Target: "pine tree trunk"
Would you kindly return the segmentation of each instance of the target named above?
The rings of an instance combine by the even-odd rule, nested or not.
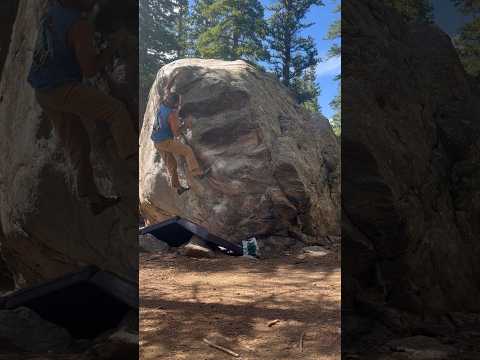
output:
[[[283,82],[285,86],[290,87],[290,80],[291,76],[290,72],[291,60],[291,42],[292,42],[290,29],[291,23],[290,25],[291,9],[291,5],[290,0],[285,0],[284,4],[287,11],[287,19],[284,30],[285,31],[284,56],[284,60],[282,72]]]
[[[232,60],[236,60],[237,58],[237,54],[239,43],[239,36],[237,31],[234,31],[233,40],[232,55],[231,53]]]

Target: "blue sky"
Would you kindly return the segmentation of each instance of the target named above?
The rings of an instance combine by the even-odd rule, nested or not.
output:
[[[340,13],[334,13],[335,9],[341,0],[324,0],[324,6],[313,6],[307,16],[305,23],[315,23],[309,28],[304,30],[305,35],[311,35],[315,40],[320,57],[324,60],[317,67],[317,81],[321,89],[321,94],[319,98],[319,103],[321,107],[321,111],[327,118],[331,118],[334,113],[329,104],[338,92],[338,81],[334,80],[335,76],[341,73],[341,59],[337,58],[326,60],[326,55],[331,45],[335,43],[340,44],[340,39],[334,41],[324,40],[331,23],[340,18]],[[275,0],[260,0],[265,7],[275,2]],[[268,11],[265,16],[269,16]]]
[[[451,0],[433,0],[435,22],[446,32],[451,36],[453,36],[458,33],[459,29],[467,22],[472,18],[463,14],[456,8]]]

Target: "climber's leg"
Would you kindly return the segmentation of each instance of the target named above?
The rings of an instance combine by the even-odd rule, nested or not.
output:
[[[171,178],[172,183],[172,187],[178,190],[181,186],[178,175],[178,169],[177,167],[178,165],[174,155],[170,153],[166,152],[164,152],[164,157],[167,169]]]
[[[199,176],[203,174],[199,164],[190,146],[184,144],[179,141],[175,140],[166,140],[156,144],[158,150],[162,151],[167,152],[185,157],[187,164],[188,170],[192,176]]]
[[[157,143],[155,143],[157,150],[161,153],[166,165],[167,170],[171,178],[171,185],[173,189],[176,189],[178,195],[182,195],[186,191],[190,189],[189,187],[184,188],[180,183],[178,175],[178,165],[174,155],[172,153],[166,152],[158,148]]]
[[[90,151],[91,149],[88,134],[80,119],[61,113],[54,111],[42,106],[47,117],[50,121],[58,138],[60,143],[66,151],[68,158],[76,172],[78,196],[83,197],[91,197],[99,192],[94,181],[92,166],[90,160]]]
[[[75,172],[77,183],[77,191],[80,198],[84,197],[88,199],[90,207],[95,214],[98,214],[107,208],[114,205],[119,200],[104,197],[100,194],[94,180],[94,176],[90,158],[91,147],[89,137],[81,119],[73,115],[60,112],[54,110],[49,106],[50,102],[50,97],[43,94],[37,94],[37,99],[46,116],[50,121],[57,137],[60,143],[64,148]]]
[[[138,152],[138,137],[131,121],[130,116],[123,103],[93,87],[80,84],[70,84],[56,88],[45,93],[41,92],[40,98],[49,98],[49,106],[56,111],[75,115],[81,118],[96,121],[105,121],[109,123],[111,132],[115,141],[119,155],[124,159],[136,157]]]

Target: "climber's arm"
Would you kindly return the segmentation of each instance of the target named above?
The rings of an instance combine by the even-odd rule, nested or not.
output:
[[[115,51],[115,47],[109,47],[100,53],[102,54],[97,55],[94,43],[94,27],[86,20],[81,20],[74,24],[69,33],[69,41],[72,47],[74,48],[77,59],[85,78],[89,78],[94,76],[111,61]]]
[[[179,106],[178,115],[180,118],[180,114],[181,116],[180,121],[181,119],[180,131],[182,131],[182,132],[187,129],[192,129],[192,115],[190,114],[189,113],[186,117],[182,116],[186,114],[181,115],[182,114],[183,96],[181,95],[179,95]]]
[[[188,115],[185,119],[182,124],[182,128],[185,129],[192,129],[192,115]]]
[[[181,136],[180,126],[178,117],[178,113],[176,111],[172,111],[169,116],[168,120],[170,128],[175,138],[177,138]]]

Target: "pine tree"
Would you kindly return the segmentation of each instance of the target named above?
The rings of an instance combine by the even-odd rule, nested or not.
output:
[[[319,61],[318,52],[315,46],[314,39],[310,36],[302,36],[301,31],[313,25],[304,23],[305,16],[312,6],[317,5],[323,5],[322,1],[318,0],[277,0],[270,8],[272,15],[268,20],[269,28],[269,39],[268,39],[271,55],[271,63],[275,72],[284,85],[297,90],[300,79],[304,76],[307,69],[316,67]],[[297,95],[301,101],[302,95],[301,93]]]
[[[468,73],[474,76],[480,76],[480,0],[454,0],[455,5],[461,9],[464,14],[473,16],[473,19],[463,27],[458,35],[454,38],[454,42],[465,69]]]
[[[339,39],[341,36],[341,20],[339,19],[333,22],[330,26],[328,30],[328,32],[325,39],[328,40],[332,40]],[[335,44],[334,43],[329,50],[328,54],[328,58],[330,58],[337,57],[341,55],[341,49],[340,45]],[[336,13],[340,13],[341,11],[341,6],[340,4],[335,8],[334,12]]]
[[[202,33],[206,31],[214,25],[212,20],[204,17],[203,14],[210,5],[212,5],[215,0],[195,0],[193,4],[189,19],[188,35],[189,51],[192,55],[196,57],[200,57],[201,55],[197,46],[196,46],[199,38]]]
[[[433,23],[433,9],[432,0],[387,0],[386,2],[392,6],[403,16],[406,21],[418,22],[429,23]]]
[[[197,50],[197,54],[205,58],[216,58],[229,60],[244,59],[255,63],[268,57],[263,42],[266,35],[266,23],[264,19],[264,9],[259,0],[196,0],[192,17],[194,45]]]
[[[480,0],[452,0],[453,2],[457,7],[461,9],[464,14],[472,14],[476,15],[480,14]]]
[[[143,110],[147,98],[149,90],[155,78],[157,72],[162,66],[171,61],[184,56],[187,44],[185,30],[187,22],[188,10],[188,0],[139,0],[139,34],[140,38],[139,45],[139,71],[141,88],[140,89],[140,105]]]
[[[177,49],[177,58],[183,58],[187,55],[188,49],[188,35],[189,13],[189,0],[176,0],[177,5],[178,9],[178,14],[176,24]]]
[[[298,102],[302,104],[306,109],[312,112],[320,112],[320,107],[318,103],[318,96],[320,96],[320,90],[318,85],[316,81],[316,68],[313,66],[304,71],[303,76],[292,79],[291,87],[296,94]]]
[[[336,135],[339,136],[341,135],[341,83],[339,83],[337,95],[334,98],[329,104],[330,106],[335,112],[331,121],[333,129]],[[336,20],[330,25],[326,38],[328,40],[333,40],[341,38],[341,20]],[[341,56],[341,45],[333,44],[329,50],[327,58],[333,58]],[[338,12],[337,13],[341,12],[341,5],[338,5],[334,12]],[[336,78],[336,80],[341,81],[341,77],[339,73]]]
[[[341,134],[341,87],[339,83],[338,89],[338,93],[334,98],[329,104],[331,108],[335,110],[335,113],[331,121],[332,126],[334,133],[338,136],[342,135]]]

